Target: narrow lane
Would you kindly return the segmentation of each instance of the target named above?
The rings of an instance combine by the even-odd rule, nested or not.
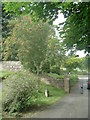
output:
[[[75,87],[73,91],[72,89],[72,92],[64,97],[58,102],[54,105],[53,105],[47,109],[38,113],[34,116],[32,117],[35,118],[88,118],[88,96],[87,83],[87,79],[88,78],[80,77],[79,82]],[[83,89],[83,94],[81,94],[81,84],[83,80],[83,85],[84,91]]]

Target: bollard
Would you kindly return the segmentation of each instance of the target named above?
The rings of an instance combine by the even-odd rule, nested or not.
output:
[[[83,85],[81,88],[81,94],[83,94]]]
[[[81,92],[82,95],[83,93],[83,82],[82,80]]]
[[[49,97],[49,90],[47,88],[45,91],[45,96],[48,97]]]

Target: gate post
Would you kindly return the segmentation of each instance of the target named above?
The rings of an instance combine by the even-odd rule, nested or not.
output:
[[[66,93],[70,93],[70,80],[68,75],[65,75],[64,80],[64,89]]]

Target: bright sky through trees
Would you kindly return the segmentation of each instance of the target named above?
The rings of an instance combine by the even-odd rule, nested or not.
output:
[[[61,12],[60,14],[59,12],[58,17],[53,23],[54,25],[58,25],[58,24],[63,22],[67,19],[65,19],[63,14]],[[78,54],[80,58],[86,56],[86,55],[83,50],[80,51],[79,49],[76,53],[77,56]],[[59,33],[56,29],[56,34],[59,39],[60,39],[59,34]],[[68,51],[67,54],[68,56]]]

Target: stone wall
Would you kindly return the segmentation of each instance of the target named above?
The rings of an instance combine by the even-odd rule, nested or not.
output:
[[[49,77],[41,77],[41,81],[47,84],[50,84],[55,87],[60,88],[62,88],[66,91],[64,92],[70,93],[70,80],[68,76],[67,75],[64,77],[64,81],[63,79],[58,79],[56,80]],[[21,61],[0,61],[0,71],[3,70],[16,71],[20,71],[23,67],[20,62]]]
[[[21,65],[20,61],[0,61],[0,71],[3,70],[16,71],[18,71],[22,69],[22,65]]]
[[[44,78],[41,78],[41,81],[47,84],[50,84],[55,87],[60,88],[64,88],[64,80],[61,79],[55,80],[48,77],[46,78],[42,77]]]
[[[66,93],[70,93],[70,80],[68,76],[67,75],[64,77],[64,81],[63,79],[57,79],[57,80],[49,78],[50,77],[41,77],[41,81],[47,84],[50,84],[55,87],[59,88],[63,88],[64,89]]]

